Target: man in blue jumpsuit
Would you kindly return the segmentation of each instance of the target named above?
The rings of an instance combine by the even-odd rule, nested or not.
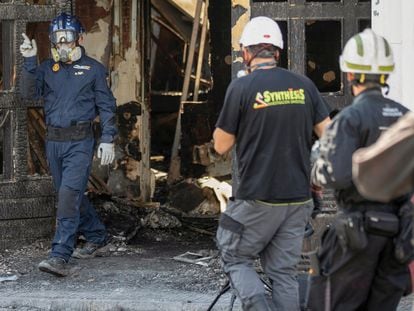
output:
[[[69,270],[67,264],[74,250],[77,231],[86,238],[87,242],[83,249],[77,250],[76,257],[81,258],[90,257],[101,247],[107,243],[107,234],[104,225],[100,222],[94,209],[85,194],[87,183],[91,168],[95,144],[92,126],[93,120],[99,115],[102,133],[97,153],[98,158],[101,158],[101,165],[109,165],[114,159],[114,138],[117,133],[115,116],[116,102],[107,84],[107,72],[103,65],[86,55],[84,48],[79,45],[82,41],[84,29],[76,17],[63,13],[52,20],[49,29],[52,58],[37,66],[37,48],[35,40],[31,40],[23,33],[24,41],[20,48],[24,60],[22,76],[22,95],[26,98],[44,98],[45,121],[47,126],[46,153],[55,188],[58,194],[57,226],[49,258],[39,263],[39,270],[59,276],[66,276]]]
[[[334,189],[339,211],[332,224],[323,235],[318,255],[319,263],[319,272],[312,280],[308,307],[313,311],[324,310],[347,311],[358,310],[372,311],[377,310],[396,310],[400,299],[406,290],[406,286],[409,282],[408,264],[400,261],[395,254],[394,240],[399,230],[398,215],[403,198],[385,203],[374,201],[363,197],[352,182],[352,155],[359,148],[370,146],[377,140],[381,133],[395,122],[408,111],[404,106],[383,96],[380,88],[387,87],[387,78],[394,68],[394,62],[391,47],[386,39],[376,34],[369,28],[349,39],[345,46],[340,60],[341,70],[347,74],[347,79],[350,83],[352,93],[355,97],[351,105],[342,110],[333,120],[320,140],[320,156],[316,161],[311,174],[312,182],[317,185]]]

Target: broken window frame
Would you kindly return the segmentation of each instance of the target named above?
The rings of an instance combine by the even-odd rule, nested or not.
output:
[[[305,75],[312,80],[322,94],[326,93],[333,94],[342,95],[343,91],[341,88],[343,82],[338,59],[341,52],[342,40],[338,40],[335,42],[316,39],[317,43],[321,45],[321,50],[326,50],[338,52],[335,54],[327,53],[331,55],[324,55],[322,56],[310,53],[315,51],[307,51],[315,48],[315,45],[311,45],[312,38],[309,36],[314,35],[315,30],[312,30],[312,26],[320,29],[316,31],[317,37],[326,36],[323,32],[327,30],[331,32],[337,27],[339,26],[338,34],[339,34],[340,39],[343,26],[343,20],[339,19],[325,19],[321,20],[305,20]],[[334,72],[335,78],[332,82],[325,79],[324,75],[330,72]],[[312,58],[315,66],[312,71],[307,71],[309,67],[309,62]],[[320,60],[326,60],[325,64]],[[312,72],[315,74],[312,77]]]
[[[25,32],[27,22],[34,22],[49,21],[56,15],[57,9],[55,5],[26,5],[22,0],[15,3],[0,3],[0,22],[9,26],[3,31],[2,46],[3,64],[9,64],[7,68],[7,87],[0,91],[0,116],[2,117],[3,129],[3,172],[1,180],[21,180],[27,178],[28,173],[27,166],[28,139],[27,130],[27,109],[30,107],[36,107],[41,106],[41,103],[27,100],[21,100],[19,95],[20,91],[20,85],[17,77],[20,75],[23,59],[19,52],[19,46],[21,43],[21,33]],[[4,34],[12,39],[6,41]]]

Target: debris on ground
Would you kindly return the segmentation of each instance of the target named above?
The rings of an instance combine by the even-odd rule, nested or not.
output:
[[[232,195],[232,187],[229,183],[224,181],[220,181],[215,178],[209,176],[205,176],[207,177],[200,178],[197,180],[200,185],[203,189],[212,189],[215,195],[216,200],[218,200],[220,204],[220,210],[216,212],[218,213],[222,213],[225,211],[227,204],[228,201]]]
[[[174,216],[161,210],[157,209],[148,214],[146,217],[141,220],[141,223],[144,227],[149,228],[155,229],[162,228],[176,228],[181,227],[181,222]]]
[[[8,275],[1,275],[0,273],[0,283],[8,281],[15,281],[19,278],[18,276],[14,274]]]
[[[211,264],[212,264],[214,259],[217,259],[218,253],[217,251],[206,251],[192,252],[188,251],[184,253],[177,256],[173,257],[174,260],[183,262],[188,263],[196,264],[207,267]]]

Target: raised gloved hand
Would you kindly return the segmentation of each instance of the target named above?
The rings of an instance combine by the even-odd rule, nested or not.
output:
[[[97,153],[97,157],[101,159],[101,165],[107,165],[113,162],[113,161],[115,157],[115,151],[114,144],[112,143],[100,143],[100,144],[98,147]]]
[[[35,56],[37,53],[37,45],[35,39],[30,40],[26,34],[24,33],[22,33],[22,35],[24,39],[23,43],[20,46],[20,51],[23,57],[26,57],[24,58]]]

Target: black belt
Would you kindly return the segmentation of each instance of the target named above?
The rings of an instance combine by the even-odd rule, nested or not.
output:
[[[54,141],[78,141],[95,136],[93,134],[92,122],[88,121],[83,121],[76,123],[78,124],[65,128],[58,128],[50,126],[47,126],[47,130],[46,139]]]

